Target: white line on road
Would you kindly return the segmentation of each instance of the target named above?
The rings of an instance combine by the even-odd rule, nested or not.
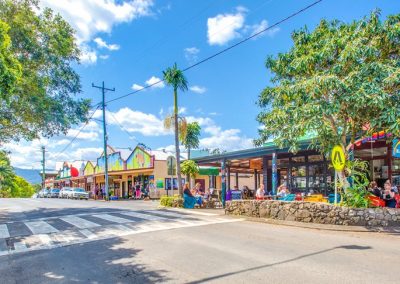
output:
[[[14,243],[14,247],[15,251],[24,251],[28,250],[28,249],[24,241],[20,241],[22,242],[16,242]]]
[[[158,210],[155,210],[151,211],[146,211],[146,213],[151,213],[158,214],[171,217],[186,218],[193,218],[193,216],[192,216],[181,214],[176,213],[172,212]]]
[[[96,234],[95,234],[89,230],[87,229],[84,229],[80,230],[80,232],[81,233],[87,237],[89,239],[95,239],[97,238]]]
[[[43,221],[35,221],[33,222],[25,222],[24,224],[31,230],[33,234],[41,234],[54,233],[58,232],[58,230],[49,224]]]
[[[37,235],[43,244],[43,245],[47,246],[51,246],[53,243],[49,235],[44,234],[40,234],[38,235]]]
[[[121,214],[125,215],[142,219],[147,220],[155,221],[156,220],[166,220],[166,218],[152,215],[144,214],[145,213],[140,213],[132,211],[127,211],[123,212],[119,212],[119,214]]]
[[[5,224],[0,224],[0,238],[8,238],[10,237],[7,225]]]
[[[107,214],[96,214],[91,216],[95,217],[100,218],[105,220],[121,224],[124,223],[130,222],[134,222],[135,221],[131,220],[115,216]]]
[[[64,217],[60,218],[60,219],[77,227],[80,229],[82,229],[98,227],[100,226],[99,224],[89,221],[79,217],[73,216],[66,216],[68,217]]]

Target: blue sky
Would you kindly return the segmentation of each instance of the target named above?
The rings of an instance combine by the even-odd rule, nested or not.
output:
[[[295,1],[264,0],[242,1],[211,0],[185,1],[156,1],[72,0],[66,1],[42,0],[41,6],[49,6],[61,14],[76,29],[78,42],[82,50],[82,64],[75,67],[81,77],[83,89],[82,97],[91,98],[95,104],[101,100],[100,90],[91,87],[92,82],[98,85],[104,80],[107,87],[115,87],[116,91],[107,93],[107,98],[111,99],[131,92],[137,88],[162,77],[162,70],[176,62],[182,69],[240,40],[258,30],[276,22],[314,1],[301,0]],[[287,51],[292,46],[291,31],[306,26],[311,30],[323,19],[337,19],[347,22],[361,18],[377,8],[381,8],[383,17],[399,12],[400,5],[397,1],[325,0],[309,10],[284,23],[275,29],[187,72],[190,90],[179,95],[179,104],[183,115],[190,121],[198,120],[202,127],[201,148],[217,148],[232,150],[250,147],[252,139],[257,137],[258,124],[255,119],[259,111],[256,103],[258,95],[269,82],[270,75],[263,64],[267,56]],[[133,147],[140,141],[153,149],[164,148],[171,149],[174,136],[163,129],[162,120],[170,112],[173,101],[171,88],[160,85],[109,104],[107,119],[110,145],[118,147]],[[65,136],[56,137],[29,142],[12,143],[5,146],[12,151],[11,160],[13,165],[26,168],[40,168],[40,145],[47,145],[48,168],[53,168],[56,161],[86,159],[94,160],[102,150],[102,135],[100,123],[92,120],[85,128],[71,146],[63,153],[59,153],[77,133],[78,126]],[[99,110],[94,116],[101,119]],[[119,124],[125,125],[122,131]]]

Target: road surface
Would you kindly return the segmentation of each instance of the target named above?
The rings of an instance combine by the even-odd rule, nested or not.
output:
[[[220,215],[220,211],[184,210],[179,211],[157,209],[157,202],[135,201],[109,202],[48,199],[0,199],[0,283],[217,283],[399,283],[400,236],[395,234],[338,232],[298,228],[251,222]]]

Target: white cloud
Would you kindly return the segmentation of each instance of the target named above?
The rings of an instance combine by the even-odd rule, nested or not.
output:
[[[252,139],[250,139],[240,135],[241,131],[238,129],[231,129],[223,130],[219,127],[209,127],[204,130],[212,136],[200,139],[200,148],[214,149],[218,148],[222,150],[230,151],[244,149],[253,147]]]
[[[133,84],[131,88],[134,90],[139,90],[143,89],[143,86],[137,84]]]
[[[250,31],[251,36],[252,35],[260,32],[268,28],[268,21],[264,19],[258,24],[253,25],[249,26],[246,26],[245,31]],[[254,39],[256,39],[265,35],[271,36],[271,37],[280,30],[279,27],[275,27],[273,28],[268,30],[253,38]]]
[[[67,133],[66,136],[72,138],[77,137],[75,138],[80,140],[95,141],[99,141],[100,139],[99,140],[101,133],[101,128],[98,124],[98,123],[92,120],[92,121],[87,122],[89,123],[82,129],[84,124],[82,124],[78,127],[70,129]],[[101,111],[97,110],[94,116],[92,117],[101,117]],[[81,128],[82,130],[80,131]]]
[[[246,11],[243,7],[238,7],[235,14],[218,14],[216,17],[208,18],[207,22],[208,32],[207,30],[208,42],[211,45],[223,45],[232,40],[241,36],[239,31],[243,28],[245,20],[245,15]]]
[[[201,51],[197,48],[195,47],[191,47],[189,48],[185,48],[184,51],[185,56],[186,60],[190,63],[192,63],[196,62],[198,58],[198,53]]]
[[[115,51],[120,49],[120,46],[116,44],[109,44],[99,37],[98,37],[94,39],[94,41],[97,45],[98,48],[105,48],[111,51]]]
[[[234,39],[242,37],[244,35],[252,35],[257,33],[267,28],[268,26],[268,21],[264,19],[260,23],[252,25],[245,25],[246,17],[248,10],[245,8],[240,6],[236,8],[236,13],[218,14],[216,17],[208,18],[207,22],[208,32],[207,30],[208,43],[211,45],[223,45]],[[279,27],[275,27],[253,38],[256,39],[264,35],[272,36],[279,31]]]
[[[41,0],[41,6],[49,7],[58,12],[68,21],[77,32],[77,37],[80,42],[87,42],[91,40],[94,35],[101,32],[110,33],[113,27],[118,24],[131,21],[138,18],[151,15],[151,8],[153,5],[153,0],[131,0],[127,1],[107,0],[71,0],[65,1]]]
[[[127,131],[133,133],[139,133],[145,136],[158,136],[171,134],[172,133],[164,128],[163,120],[155,115],[141,112],[126,107],[122,108],[116,112],[112,113],[112,115],[107,114],[107,120],[109,124],[118,125],[122,124]]]
[[[84,64],[87,65],[93,64],[97,62],[97,52],[88,46],[84,44],[81,47],[80,61]]]
[[[46,146],[46,169],[55,169],[56,162],[82,160],[95,160],[102,153],[102,147],[82,147],[71,150],[72,146],[69,149],[62,153],[59,152],[71,141],[67,139],[56,140],[59,138],[53,138],[50,140],[46,139],[34,140],[30,142],[24,141],[17,143],[9,143],[4,145],[4,149],[11,152],[10,159],[12,166],[27,169],[41,169],[41,158],[42,160],[41,146]]]
[[[194,85],[189,88],[189,89],[194,92],[200,94],[202,94],[206,92],[206,88],[204,87],[199,86],[195,85]]]
[[[105,60],[109,58],[109,55],[100,55],[99,58]]]
[[[165,86],[164,82],[159,78],[154,76],[153,76],[145,82],[147,85],[151,85],[155,84],[155,85],[151,87],[153,88],[164,88]],[[157,83],[158,82],[160,83]]]

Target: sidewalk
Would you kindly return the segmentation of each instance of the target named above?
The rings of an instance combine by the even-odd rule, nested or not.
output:
[[[335,225],[312,223],[308,223],[292,221],[287,221],[272,219],[251,217],[241,216],[237,216],[229,215],[237,218],[243,218],[248,221],[255,222],[265,223],[275,225],[279,225],[304,228],[319,230],[335,231],[352,232],[381,232],[395,234],[400,234],[400,227],[375,227],[353,226]]]

